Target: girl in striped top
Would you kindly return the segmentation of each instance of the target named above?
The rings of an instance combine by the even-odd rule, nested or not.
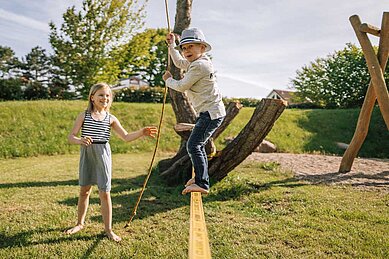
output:
[[[146,127],[134,132],[128,133],[122,126],[117,118],[108,112],[112,102],[112,93],[108,84],[100,83],[92,86],[90,90],[88,107],[86,111],[79,114],[68,137],[69,143],[80,145],[79,181],[80,189],[78,204],[78,220],[76,226],[65,231],[66,234],[72,234],[76,233],[84,228],[86,214],[89,202],[89,199],[93,184],[97,184],[99,191],[99,196],[101,203],[101,210],[105,231],[108,238],[117,242],[121,241],[121,238],[114,233],[112,229],[112,206],[110,193],[111,187],[112,166],[111,153],[109,142],[111,128],[117,133],[120,138],[127,142],[132,141],[144,136],[155,137],[157,131],[157,127]],[[78,136],[81,129],[81,137]]]

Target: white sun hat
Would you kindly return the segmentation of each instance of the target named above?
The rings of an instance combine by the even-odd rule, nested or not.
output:
[[[212,48],[210,44],[206,42],[205,37],[202,31],[197,28],[191,28],[184,30],[182,33],[179,45],[175,47],[176,49],[181,50],[182,45],[190,43],[198,43],[202,44],[206,46],[205,52],[207,52],[211,50]]]

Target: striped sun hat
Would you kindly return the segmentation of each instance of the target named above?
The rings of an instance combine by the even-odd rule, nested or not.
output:
[[[184,30],[182,33],[180,42],[176,49],[181,50],[182,45],[190,43],[200,43],[206,46],[205,52],[206,51],[207,52],[211,50],[212,49],[210,44],[206,42],[205,37],[202,31],[196,28],[191,28]]]

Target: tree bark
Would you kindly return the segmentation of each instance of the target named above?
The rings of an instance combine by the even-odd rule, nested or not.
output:
[[[258,105],[253,114],[251,119],[245,127],[239,134],[225,149],[217,152],[216,156],[211,159],[209,163],[209,176],[219,181],[224,178],[227,174],[244,160],[247,156],[251,154],[256,147],[261,143],[285,108],[286,105],[284,101],[273,99],[263,99]],[[191,162],[187,153],[178,159],[164,171],[160,171],[163,178],[169,185],[181,184],[191,178]],[[230,104],[227,110],[231,116],[227,115],[219,131],[214,133],[213,137],[215,138],[219,136],[222,131],[228,126],[238,113],[241,106]]]
[[[194,123],[196,118],[196,113],[187,98],[186,94],[176,91],[172,89],[169,89],[169,93],[171,100],[172,107],[175,114],[177,123],[181,123],[185,122],[190,123]],[[175,25],[173,31],[174,34],[180,35],[184,29],[188,28],[191,22],[191,18],[192,0],[177,0],[176,8]],[[174,65],[171,59],[170,62],[171,73],[174,79],[178,79],[178,80],[182,78],[182,71]]]
[[[193,107],[188,100],[187,96],[183,93],[176,91],[172,89],[169,89],[169,95],[171,99],[171,103],[176,119],[176,123],[195,123],[196,117],[196,113]],[[180,35],[184,29],[188,28],[190,24],[191,20],[191,16],[192,0],[177,0],[176,7],[175,25],[174,26],[173,33]],[[163,160],[158,163],[158,168],[160,172],[164,172],[180,159],[187,154],[186,149],[186,141],[182,138],[179,149],[175,156],[171,158]],[[178,80],[182,78],[182,71],[174,65],[174,64],[170,58],[170,71],[174,79]]]
[[[189,163],[184,166],[184,168],[188,167],[191,168],[189,157],[187,157],[187,160],[180,160],[183,156],[188,156],[186,149],[186,137],[182,137],[183,142],[181,144],[179,150],[174,157],[168,159],[162,160],[158,163],[158,168],[161,175],[163,175],[166,180],[171,184],[177,182],[173,179],[169,180],[169,178],[174,178],[177,174],[177,176],[183,172],[176,171],[176,167],[175,163],[183,164],[184,162]],[[227,107],[226,112],[226,116],[222,124],[218,129],[212,136],[213,139],[216,139],[227,127],[231,122],[238,114],[242,106],[239,102],[231,102]]]
[[[264,139],[272,128],[275,122],[283,112],[286,106],[285,101],[274,99],[262,99],[256,108],[250,120],[236,138],[220,152],[220,154],[212,159],[209,164],[209,173],[210,177],[218,181],[222,180],[231,171],[251,154],[254,150]]]

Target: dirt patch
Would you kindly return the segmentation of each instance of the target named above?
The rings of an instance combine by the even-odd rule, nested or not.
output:
[[[383,190],[389,193],[389,159],[377,159],[355,158],[351,172],[345,173],[339,173],[338,171],[342,157],[336,156],[317,155],[307,154],[272,153],[271,153],[253,153],[246,159],[264,162],[277,162],[282,169],[292,171],[297,179],[307,180],[312,183],[316,184],[320,183],[325,184],[345,184],[354,186],[360,188],[369,189],[371,188]]]

